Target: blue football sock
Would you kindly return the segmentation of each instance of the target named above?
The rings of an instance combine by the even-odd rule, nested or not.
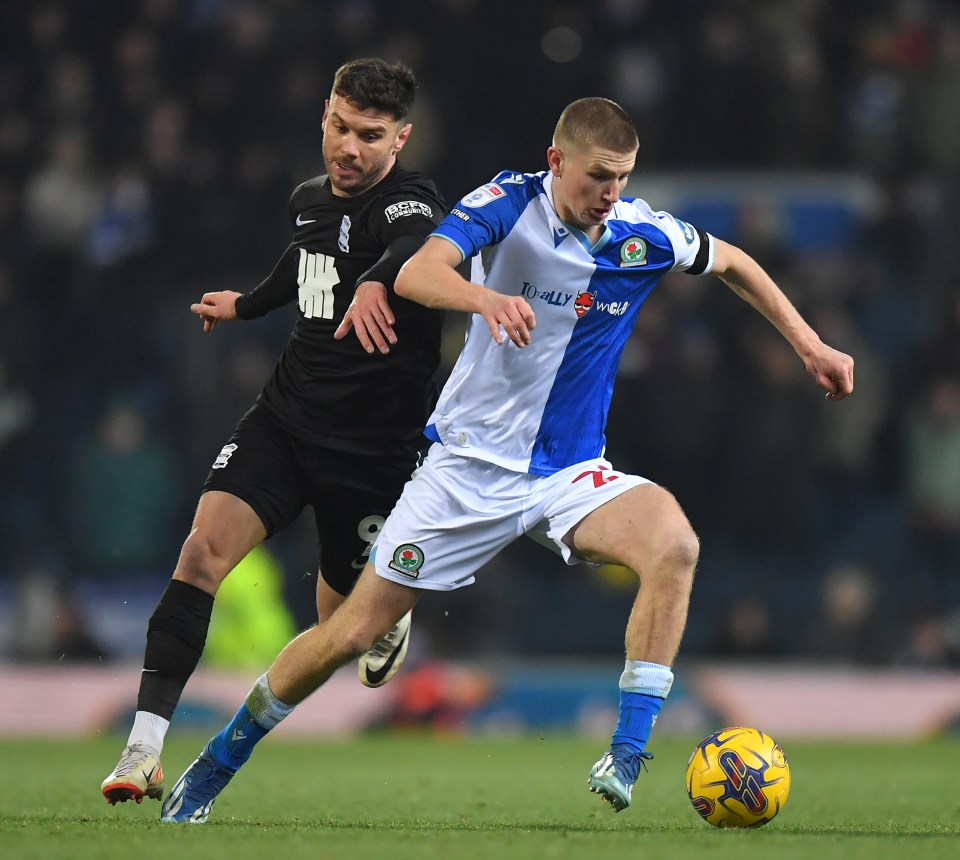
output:
[[[219,764],[235,770],[244,764],[251,754],[255,746],[269,731],[259,724],[245,703],[223,730],[212,738],[208,745],[210,753]]]
[[[673,674],[669,666],[644,661],[627,659],[619,682],[620,692],[619,722],[613,735],[611,747],[624,744],[636,752],[643,752],[666,697],[669,693],[673,682]]]
[[[295,706],[284,703],[277,698],[270,687],[268,673],[264,673],[254,684],[245,702],[228,725],[209,742],[210,753],[221,765],[236,770],[247,761],[257,743],[291,713]]]
[[[619,720],[612,738],[612,745],[626,744],[638,752],[643,752],[665,698],[621,689],[620,697]]]

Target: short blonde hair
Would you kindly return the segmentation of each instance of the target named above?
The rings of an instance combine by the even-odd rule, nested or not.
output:
[[[616,103],[606,98],[593,97],[576,100],[564,109],[558,121],[554,134],[553,143],[558,148],[572,147],[581,149],[591,146],[600,146],[619,153],[635,152],[639,147],[639,139],[635,128],[627,113]]]

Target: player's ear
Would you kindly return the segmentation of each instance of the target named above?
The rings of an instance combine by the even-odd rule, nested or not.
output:
[[[394,143],[394,151],[398,152],[402,149],[406,142],[412,129],[412,124],[408,123],[402,127],[398,133]]]
[[[551,172],[555,177],[561,176],[561,171],[563,160],[563,153],[557,146],[550,146],[547,151],[547,155],[548,165]]]
[[[321,126],[325,125],[329,114],[330,106],[330,99],[326,99],[324,105],[324,109],[321,122]]]

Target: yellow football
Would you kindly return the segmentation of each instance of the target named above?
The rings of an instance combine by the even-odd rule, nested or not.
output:
[[[765,825],[775,817],[787,801],[791,785],[791,773],[783,750],[772,738],[757,729],[744,727],[729,727],[716,732],[705,739],[695,749],[687,765],[686,782],[688,795],[696,811],[709,823],[718,827],[752,827]]]

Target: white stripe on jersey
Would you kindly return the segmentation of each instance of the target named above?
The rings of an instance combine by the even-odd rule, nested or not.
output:
[[[474,279],[505,295],[525,296],[537,316],[531,344],[521,350],[508,340],[497,346],[481,316],[472,317],[465,345],[429,421],[442,444],[459,454],[492,462],[515,471],[546,475],[604,453],[605,428],[617,366],[643,301],[667,271],[689,269],[697,258],[703,234],[666,212],[655,212],[641,199],[623,199],[614,206],[602,239],[588,251],[586,237],[560,220],[552,204],[550,173],[520,174],[507,171],[463,199],[434,232],[458,245],[465,258],[480,254],[481,280],[474,259]],[[707,235],[709,260],[703,271],[709,271],[713,260],[713,239]]]

